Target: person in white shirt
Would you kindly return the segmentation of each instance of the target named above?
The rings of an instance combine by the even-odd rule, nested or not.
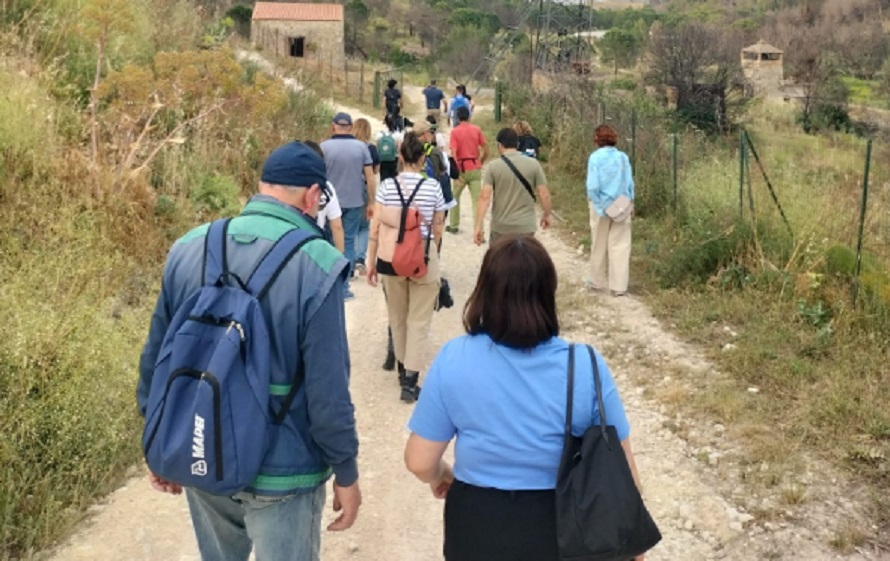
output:
[[[326,188],[322,190],[319,202],[319,208],[316,220],[320,229],[326,230],[326,226],[330,229],[331,237],[334,246],[343,254],[345,247],[345,242],[344,231],[342,221],[342,210],[340,206],[335,187],[328,181],[326,184]],[[303,143],[311,148],[323,158],[323,151],[319,145],[312,141],[306,141]]]

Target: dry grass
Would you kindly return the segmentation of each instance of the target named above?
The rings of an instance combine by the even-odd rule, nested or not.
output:
[[[878,529],[873,535],[841,528],[834,545],[843,551],[869,540],[890,537],[890,505],[879,498],[890,493],[890,375],[890,334],[881,315],[851,308],[847,281],[823,273],[828,247],[855,241],[865,154],[865,141],[847,136],[812,137],[794,133],[786,109],[770,106],[753,115],[750,125],[753,141],[796,237],[790,241],[764,179],[753,160],[751,185],[758,224],[741,245],[715,246],[701,240],[721,239],[733,231],[739,208],[738,157],[733,147],[701,144],[689,139],[680,175],[681,201],[677,212],[635,220],[632,281],[657,317],[702,351],[715,365],[714,372],[670,371],[675,383],[660,385],[640,376],[649,396],[668,406],[669,412],[727,426],[727,435],[742,446],[744,484],[772,492],[781,505],[798,505],[810,499],[810,491],[800,477],[814,457],[872,491],[875,500],[867,505]],[[890,147],[876,145],[865,244],[874,266],[890,267],[890,189],[890,167],[882,154]],[[577,171],[548,167],[556,210],[565,220],[562,234],[573,247],[588,241],[587,213]],[[697,282],[665,282],[665,272],[680,280],[706,251],[722,251],[730,258]],[[746,184],[743,202],[746,223],[751,217]],[[670,428],[683,436],[689,428],[682,424]],[[638,146],[637,159],[648,159],[644,146]]]

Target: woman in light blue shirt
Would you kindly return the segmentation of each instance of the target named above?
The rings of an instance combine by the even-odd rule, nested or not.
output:
[[[627,155],[616,148],[618,136],[614,128],[608,125],[600,125],[594,130],[596,150],[589,156],[586,189],[590,204],[591,249],[590,266],[590,276],[586,281],[587,285],[595,290],[610,291],[615,296],[623,296],[628,290],[631,243],[631,217],[621,220],[614,220],[608,216],[607,209],[622,194],[632,202],[634,198],[634,184],[631,167]]]
[[[476,286],[464,310],[464,325],[468,334],[446,343],[434,361],[409,424],[411,432],[405,451],[406,466],[422,481],[429,483],[436,498],[445,498],[445,560],[450,561],[556,561],[558,557],[556,537],[554,491],[563,444],[569,344],[558,336],[559,326],[556,311],[557,275],[552,261],[541,243],[531,236],[504,236],[486,252]],[[583,352],[576,357],[573,434],[580,435],[599,419],[591,364]],[[629,437],[629,426],[614,380],[602,357],[597,354],[604,404],[621,440],[635,479],[636,473]],[[442,460],[445,449],[456,437],[454,469]]]

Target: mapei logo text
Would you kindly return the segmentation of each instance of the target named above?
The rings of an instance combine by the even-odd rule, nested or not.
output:
[[[191,465],[191,471],[192,475],[203,477],[207,475],[207,464],[205,460],[204,432],[205,422],[202,416],[196,414],[194,420],[193,434],[192,453],[193,462]]]

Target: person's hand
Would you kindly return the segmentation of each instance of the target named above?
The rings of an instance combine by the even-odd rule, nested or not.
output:
[[[347,487],[342,487],[334,483],[333,488],[334,494],[333,507],[333,511],[341,513],[339,517],[327,527],[328,531],[341,531],[349,529],[355,523],[362,500],[358,482],[358,481]]]
[[[374,212],[374,208],[370,203],[367,207],[366,212],[366,216],[368,220],[372,220]]]
[[[366,279],[368,284],[373,287],[376,287],[378,283],[378,273],[375,264],[371,263],[372,264],[367,265],[366,274]]]
[[[477,246],[480,246],[484,244],[484,233],[482,227],[476,227],[474,231],[474,241]]]
[[[149,481],[153,489],[154,489],[160,492],[178,495],[182,493],[183,487],[178,484],[160,477],[155,474],[150,472],[149,475]]]
[[[544,215],[541,220],[540,225],[542,229],[547,229],[550,227],[551,223],[550,216],[548,215]]]
[[[640,556],[635,557],[633,561],[645,561],[645,554],[638,555]]]
[[[440,499],[444,499],[446,496],[454,480],[454,476],[452,468],[449,464],[445,463],[443,469],[441,476],[437,480],[430,483],[431,490],[435,498]]]

